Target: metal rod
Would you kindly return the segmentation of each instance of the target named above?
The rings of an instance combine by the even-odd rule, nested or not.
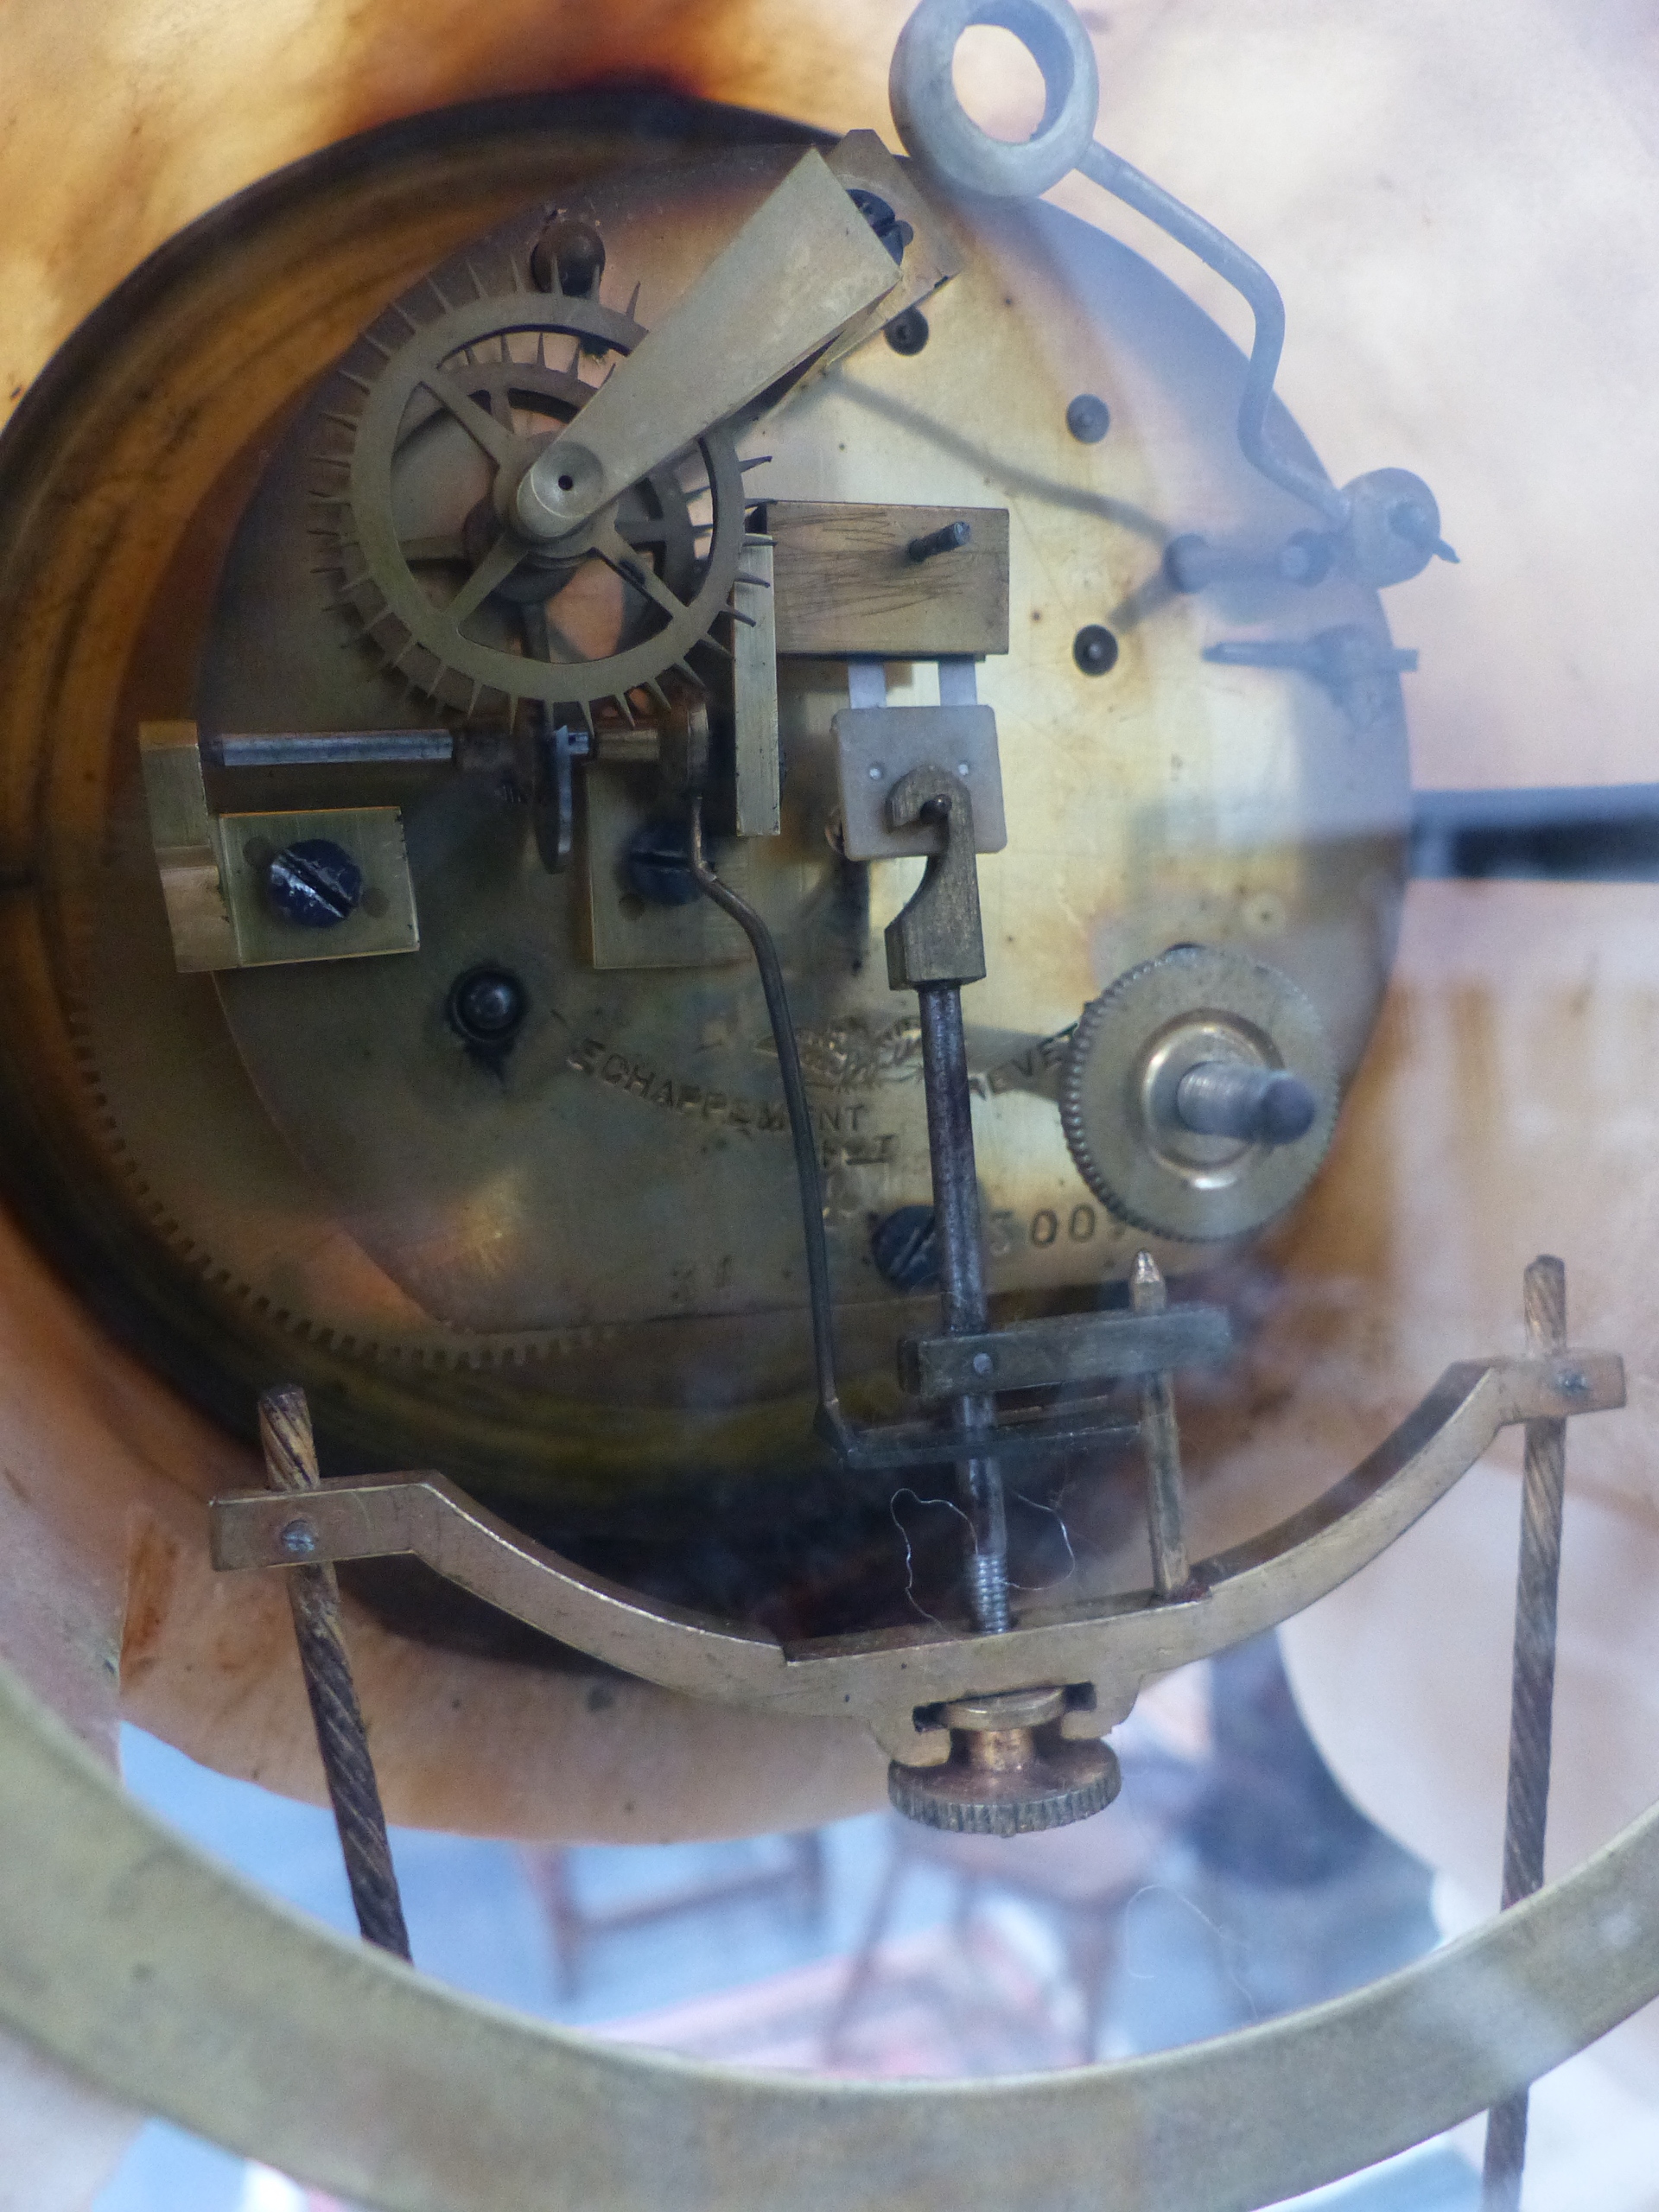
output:
[[[977,1334],[988,1322],[982,1229],[960,989],[955,983],[931,983],[918,987],[931,1165],[941,1262],[942,1319],[946,1334]],[[995,1460],[969,1457],[959,1463],[963,1502],[969,1518],[972,1547],[969,1562],[969,1606],[976,1627],[986,1633],[1006,1633],[1010,1624],[1007,1585],[1006,1506],[1001,1474]],[[994,1403],[988,1395],[968,1395],[951,1402],[954,1425],[959,1435],[971,1439],[992,1427]]]
[[[851,1445],[852,1433],[839,1403],[836,1374],[832,1299],[818,1157],[794,1027],[774,941],[762,917],[715,874],[707,861],[703,838],[701,797],[690,802],[689,855],[690,871],[699,890],[741,926],[755,955],[783,1082],[803,1221],[820,1429],[839,1449]]]
[[[1174,1103],[1176,1121],[1191,1132],[1273,1146],[1297,1141],[1308,1132],[1318,1115],[1318,1099],[1310,1087],[1290,1071],[1239,1061],[1203,1061],[1188,1069],[1176,1087]]]
[[[1149,1376],[1142,1384],[1141,1434],[1147,1473],[1147,1518],[1154,1592],[1166,1599],[1183,1591],[1191,1578],[1185,1529],[1184,1484],[1171,1373],[1165,1371]],[[1165,1280],[1150,1251],[1143,1250],[1137,1254],[1130,1275],[1131,1304],[1137,1315],[1164,1312],[1168,1300]]]
[[[1085,149],[1078,165],[1085,175],[1165,231],[1236,289],[1249,307],[1255,327],[1239,409],[1237,433],[1242,451],[1258,471],[1315,508],[1339,528],[1348,520],[1348,502],[1338,488],[1281,451],[1268,434],[1268,420],[1285,337],[1286,320],[1281,295],[1266,270],[1219,230],[1111,150],[1095,142]]]
[[[228,770],[280,767],[302,768],[348,765],[448,766],[455,757],[455,739],[447,729],[427,729],[390,732],[232,734],[209,736],[201,741],[204,757],[214,765]]]
[[[1565,1479],[1565,1420],[1548,1419],[1526,1423],[1522,1515],[1516,1607],[1509,1774],[1501,1904],[1505,1910],[1542,1887],[1552,1746],[1553,1710]],[[1518,2212],[1525,2159],[1529,2093],[1524,2089],[1490,2112],[1483,2172],[1483,2212]],[[1524,1300],[1529,1351],[1536,1358],[1560,1352],[1567,1347],[1565,1268],[1560,1259],[1541,1255],[1525,1270]]]
[[[409,1961],[410,1950],[381,1801],[342,1632],[337,1576],[333,1566],[297,1564],[287,1570],[286,1580],[306,1685],[359,1929],[365,1940]],[[260,1433],[270,1487],[298,1497],[315,1492],[321,1487],[306,1393],[296,1385],[285,1385],[266,1392],[258,1403]],[[283,1533],[284,1548],[299,1561],[317,1544],[315,1526],[298,1513]]]
[[[964,520],[957,519],[926,534],[911,539],[906,549],[909,561],[918,565],[942,554],[963,547],[971,541],[971,525]]]

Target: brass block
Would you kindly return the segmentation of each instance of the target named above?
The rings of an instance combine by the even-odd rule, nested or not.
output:
[[[221,883],[235,940],[233,958],[215,965],[246,967],[415,951],[419,946],[419,931],[400,810],[385,806],[287,812],[227,814],[214,821]],[[365,890],[360,906],[334,926],[321,931],[289,921],[273,907],[266,892],[266,874],[271,856],[294,842],[326,837],[349,853],[364,873]]]
[[[766,502],[767,531],[773,537],[778,652],[781,655],[917,660],[995,655],[1008,652],[1009,525],[1007,509],[780,501]],[[968,543],[922,563],[909,558],[910,543],[958,520],[970,524]]]

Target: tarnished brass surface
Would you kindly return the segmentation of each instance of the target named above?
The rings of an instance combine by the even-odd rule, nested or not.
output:
[[[457,1994],[253,1891],[138,1807],[7,1672],[0,1690],[0,2019],[118,2098],[382,2212],[862,2212],[874,2201],[899,2212],[992,2212],[1033,2196],[1056,2212],[1111,2204],[1115,2212],[1245,2212],[1334,2179],[1440,2131],[1561,2062],[1659,1992],[1659,1950],[1642,1933],[1659,1918],[1659,1815],[1646,1814],[1573,1874],[1484,1927],[1362,1991],[1219,2041],[1041,2077],[975,2082],[865,2083],[726,2070],[550,2027]]]
[[[687,976],[589,967],[574,879],[554,880],[481,795],[422,794],[387,770],[372,797],[404,806],[425,945],[410,959],[358,963],[315,994],[292,975],[227,978],[231,1037],[207,994],[170,974],[162,909],[139,817],[130,731],[140,716],[200,712],[222,728],[332,728],[408,721],[405,701],[358,713],[376,677],[314,626],[264,620],[257,563],[238,546],[212,664],[191,677],[210,585],[282,408],[402,283],[512,201],[531,204],[586,160],[632,168],[641,240],[659,145],[589,139],[561,157],[474,126],[466,149],[364,150],[267,193],[237,256],[216,256],[207,232],[126,306],[123,351],[69,357],[5,452],[21,676],[5,702],[16,879],[11,1153],[35,1214],[73,1266],[110,1279],[167,1370],[232,1412],[275,1368],[302,1373],[334,1444],[384,1463],[432,1456],[497,1491],[601,1504],[615,1479],[799,1465],[805,1347],[787,1149],[756,988],[743,964]],[[1091,1300],[1131,1247],[1075,1176],[1050,1095],[988,1080],[1068,1023],[1099,984],[1174,938],[1248,943],[1299,975],[1351,1070],[1363,1043],[1392,943],[1406,777],[1399,705],[1357,745],[1338,705],[1306,680],[1240,684],[1198,657],[1214,629],[1381,618],[1373,599],[1334,582],[1286,609],[1276,585],[1201,607],[1161,590],[1161,543],[1185,523],[1266,537],[1287,518],[1230,448],[1231,348],[1141,262],[1051,211],[966,219],[963,272],[929,305],[934,334],[918,357],[869,344],[766,427],[776,495],[1010,507],[1013,650],[982,674],[1020,785],[1009,798],[1010,849],[984,872],[990,976],[969,1001],[995,1293]],[[824,839],[834,664],[797,662],[785,691],[785,834],[766,841],[753,895],[783,936],[816,1092],[848,1363],[874,1407],[911,1312],[872,1269],[871,1218],[926,1196],[914,1015],[880,974],[879,934],[907,892],[914,862],[851,879]],[[658,320],[772,173],[741,161],[677,194],[672,247],[640,248],[642,322]],[[480,1072],[442,1019],[449,982],[481,957],[505,961],[526,980],[533,1015],[500,1074]],[[1084,676],[1068,651],[1080,611],[1115,621],[1124,649],[1109,679]],[[1063,427],[1073,390],[1109,389],[1116,427],[1103,448],[1082,448]],[[136,377],[168,395],[166,420],[126,407]],[[619,283],[634,246],[621,212],[613,233]],[[67,525],[35,530],[44,487]]]
[[[1484,1452],[1505,1425],[1618,1408],[1624,1403],[1624,1365],[1616,1354],[1579,1352],[1536,1360],[1503,1359],[1453,1366],[1408,1419],[1363,1463],[1292,1518],[1195,1568],[1187,1590],[1161,1603],[1148,1590],[1055,1611],[1027,1606],[1008,1632],[986,1638],[932,1624],[788,1645],[762,1632],[656,1605],[521,1538],[437,1473],[338,1480],[307,1504],[316,1541],[306,1556],[331,1561],[410,1554],[490,1605],[633,1675],[697,1696],[825,1718],[850,1711],[868,1724],[889,1757],[918,1766],[948,1756],[949,1733],[919,1710],[957,1699],[1046,1684],[1090,1685],[1093,1699],[1077,1723],[1093,1734],[1128,1716],[1144,1680],[1230,1647],[1301,1611],[1356,1573],[1423,1515]],[[291,1564],[283,1540],[292,1502],[255,1491],[216,1500],[212,1511],[214,1564],[222,1570]]]
[[[10,675],[0,710],[0,937],[4,938],[7,1192],[48,1249],[198,1399],[239,1422],[302,1328],[308,1373],[334,1433],[373,1437],[423,1434],[504,1423],[512,1436],[499,1456],[514,1465],[536,1446],[487,1382],[468,1385],[463,1410],[449,1378],[478,1356],[477,1345],[430,1323],[341,1230],[328,1198],[270,1128],[226,1035],[210,983],[174,976],[160,888],[143,821],[135,734],[140,719],[176,716],[188,701],[215,572],[262,454],[237,455],[385,302],[449,245],[512,208],[595,169],[671,160],[690,135],[728,142],[755,126],[690,103],[658,103],[644,121],[623,101],[584,97],[433,120],[334,154],[256,189],[139,273],[117,305],[90,323],[31,391],[1,447],[0,588]],[[377,1377],[357,1347],[391,1340],[409,1363],[401,1379]],[[579,1346],[541,1338],[534,1352],[555,1363]]]

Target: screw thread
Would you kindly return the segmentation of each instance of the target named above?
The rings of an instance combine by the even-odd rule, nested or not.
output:
[[[1010,1618],[1006,1559],[1000,1552],[976,1549],[969,1560],[968,1575],[970,1609],[975,1626],[982,1633],[999,1634],[1008,1632]]]

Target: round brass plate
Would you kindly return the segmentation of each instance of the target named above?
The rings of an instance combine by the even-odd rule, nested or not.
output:
[[[274,179],[181,237],[76,336],[0,441],[0,635],[11,671],[0,709],[0,931],[5,950],[0,1126],[12,1196],[80,1287],[192,1395],[245,1428],[257,1389],[281,1376],[306,1384],[329,1466],[435,1465],[549,1534],[618,1527],[620,1497],[644,1500],[664,1542],[721,1516],[731,1480],[801,1483],[812,1465],[799,1231],[764,1009],[741,943],[635,964],[607,858],[548,877],[519,823],[483,795],[386,780],[375,795],[404,807],[422,922],[418,954],[207,979],[175,972],[137,773],[137,722],[192,718],[217,729],[395,727],[411,709],[320,575],[280,603],[249,588],[266,543],[242,518],[307,486],[272,459],[310,440],[306,394],[391,297],[513,211],[587,194],[615,207],[607,283],[626,301],[632,238],[667,239],[639,261],[647,326],[737,222],[799,132],[785,124],[669,101],[641,110],[609,99],[513,104],[379,132]],[[1398,915],[1408,779],[1397,683],[1357,747],[1344,704],[1304,675],[1211,667],[1214,633],[1383,621],[1375,596],[1337,578],[1308,593],[1274,581],[1190,601],[1156,588],[1166,537],[1196,522],[1241,542],[1273,543],[1301,517],[1241,465],[1231,439],[1238,357],[1213,326],[1141,261],[1079,223],[1042,208],[950,212],[968,248],[964,272],[929,303],[930,343],[909,358],[875,340],[765,429],[769,496],[1005,505],[1014,516],[1011,650],[980,670],[1001,735],[1011,842],[982,870],[991,974],[968,1001],[994,1291],[1005,1306],[1092,1301],[1143,1241],[1094,1201],[1065,1147],[1049,1047],[1109,977],[1178,938],[1249,946],[1297,977],[1351,1071],[1373,1020]],[[781,933],[819,1127],[845,1369],[860,1412],[893,1408],[893,1345],[932,1310],[888,1288],[871,1259],[872,1225],[929,1192],[913,1005],[887,989],[879,939],[917,864],[849,868],[831,847],[829,719],[846,696],[839,666],[785,664],[785,834],[721,854]],[[509,1056],[483,1065],[446,1015],[456,979],[487,964],[522,982],[529,1010]],[[1109,623],[1122,649],[1109,678],[1082,674],[1069,644],[1084,615]],[[1113,435],[1084,447],[1065,428],[1077,390],[1107,396]],[[1202,837],[1185,795],[1203,758]]]

